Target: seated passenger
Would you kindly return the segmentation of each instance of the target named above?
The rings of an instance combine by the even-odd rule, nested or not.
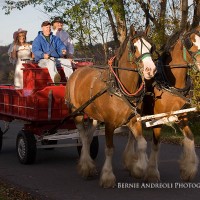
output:
[[[24,68],[22,64],[24,63],[23,59],[31,59],[32,57],[32,46],[26,42],[26,39],[27,31],[20,28],[19,30],[13,33],[13,37],[14,41],[13,42],[10,46],[8,51],[9,59],[12,64],[16,65],[14,79],[14,85],[16,89],[22,89],[23,87],[23,72],[22,68]]]
[[[37,36],[34,40],[32,44],[32,49],[35,59],[35,61],[38,61],[38,66],[42,68],[47,67],[51,78],[53,82],[58,82],[62,79],[61,78],[57,70],[56,64],[60,64],[64,67],[64,70],[66,78],[68,78],[68,72],[67,74],[65,68],[71,68],[71,60],[61,58],[64,57],[67,53],[67,51],[65,46],[62,41],[58,37],[53,35],[51,31],[51,23],[48,21],[44,21],[41,25],[42,31],[39,31]]]
[[[53,21],[51,22],[53,30],[52,29],[53,35],[54,35],[60,38],[62,42],[63,42],[67,49],[67,57],[69,58],[73,58],[74,50],[74,46],[70,37],[68,33],[64,30],[63,29],[63,22],[62,18],[59,17],[55,17]]]
[[[53,35],[54,35],[58,37],[59,37],[66,47],[67,51],[67,58],[71,59],[73,58],[74,50],[74,46],[70,37],[68,33],[64,30],[63,29],[63,22],[62,18],[58,17],[55,17],[53,21],[51,23],[53,30],[52,29]],[[65,67],[64,70],[65,70],[65,74],[67,74],[68,79],[69,77],[73,72],[73,69],[69,67]]]

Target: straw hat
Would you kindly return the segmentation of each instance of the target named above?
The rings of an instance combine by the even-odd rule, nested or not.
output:
[[[23,28],[19,28],[18,30],[13,33],[13,37],[14,41],[16,40],[19,33],[23,33],[27,34],[27,31],[22,29]]]

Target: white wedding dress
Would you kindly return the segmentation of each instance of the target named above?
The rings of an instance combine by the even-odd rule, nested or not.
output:
[[[24,68],[24,66],[22,65],[25,61],[21,60],[24,59],[31,59],[31,52],[32,47],[31,45],[23,46],[16,46],[17,55],[17,59],[12,59],[11,57],[11,53],[13,50],[13,45],[11,45],[8,51],[8,53],[10,57],[10,62],[14,64],[16,64],[14,79],[14,85],[16,89],[23,89],[23,72],[22,68]]]

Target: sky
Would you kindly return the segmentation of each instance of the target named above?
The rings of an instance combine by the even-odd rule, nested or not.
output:
[[[46,20],[49,20],[49,15],[48,15],[41,11],[41,8],[39,7],[28,6],[24,8],[20,11],[20,10],[15,9],[11,11],[11,14],[7,15],[5,15],[5,11],[1,9],[4,3],[4,0],[0,0],[0,28],[1,26],[0,33],[0,46],[3,46],[11,44],[13,40],[13,33],[16,31],[20,28],[27,30],[27,41],[32,41],[37,35],[38,31],[42,30],[41,29],[41,23]]]

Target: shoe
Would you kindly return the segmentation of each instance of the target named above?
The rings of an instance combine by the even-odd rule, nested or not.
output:
[[[61,77],[59,73],[55,73],[57,74],[54,76],[54,83],[56,83],[61,81]]]

